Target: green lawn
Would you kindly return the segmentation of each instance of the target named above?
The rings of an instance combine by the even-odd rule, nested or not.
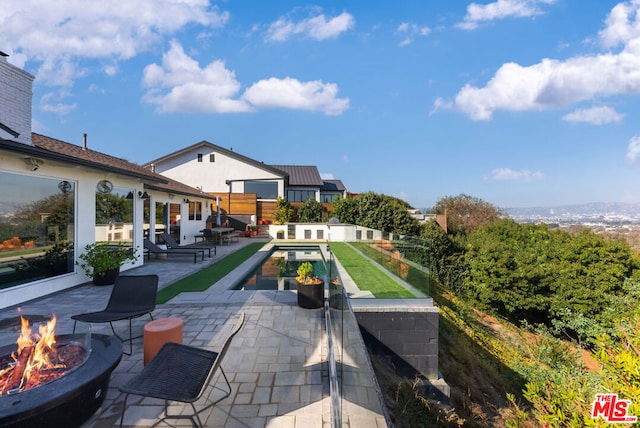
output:
[[[177,295],[183,292],[194,292],[207,290],[212,285],[225,276],[263,247],[265,243],[252,243],[225,257],[196,273],[182,279],[164,288],[158,292],[157,299],[157,303],[165,303]]]
[[[403,287],[375,266],[367,259],[344,243],[331,243],[331,250],[361,290],[371,291],[376,298],[411,298],[415,297],[412,293]],[[204,269],[180,280],[159,291],[157,298],[159,304],[165,303],[182,292],[193,292],[204,291],[236,268],[260,249],[265,243],[253,243],[223,258]]]
[[[372,292],[376,298],[411,298],[416,297],[409,291],[403,287],[357,252],[344,243],[331,243],[331,250],[354,281],[361,290],[367,290]]]

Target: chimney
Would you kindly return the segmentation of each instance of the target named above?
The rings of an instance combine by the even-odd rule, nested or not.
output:
[[[87,150],[87,133],[83,133],[83,150]]]
[[[153,163],[151,163],[150,166],[152,172],[155,172],[155,164]]]
[[[31,128],[32,116],[32,88],[34,77],[30,74],[8,62],[7,57],[9,55],[4,52],[0,52],[0,116],[2,125],[14,131],[12,135],[16,142],[32,145],[31,136],[32,132]],[[0,137],[5,136],[0,130]],[[17,133],[17,137],[13,136]]]

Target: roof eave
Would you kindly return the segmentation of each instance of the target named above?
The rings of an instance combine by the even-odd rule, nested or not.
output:
[[[159,176],[155,177],[134,172],[115,167],[110,165],[106,165],[62,154],[45,149],[9,140],[0,139],[0,150],[4,150],[39,157],[50,160],[82,166],[102,171],[106,171],[140,179],[143,181],[148,181],[162,183],[167,183],[169,182]]]

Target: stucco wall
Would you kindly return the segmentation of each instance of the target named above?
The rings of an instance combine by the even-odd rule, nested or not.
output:
[[[200,188],[205,192],[229,192],[242,193],[244,190],[241,182],[232,182],[236,180],[278,179],[279,177],[268,171],[240,161],[222,153],[216,152],[204,146],[155,164],[155,171],[173,179],[194,187]],[[203,153],[202,162],[198,162],[197,153]],[[210,154],[215,154],[215,162],[209,162]],[[227,184],[227,180],[232,180],[231,187]],[[284,185],[280,183],[279,188]]]
[[[114,187],[130,189],[137,195],[137,190],[143,190],[140,182],[127,177],[81,168],[71,168],[59,163],[46,160],[35,172],[27,171],[22,157],[6,152],[0,152],[0,170],[22,174],[34,175],[75,182],[76,186],[75,215],[75,260],[86,244],[95,242],[95,199],[96,185],[100,180],[107,179],[113,183]],[[75,272],[51,278],[20,285],[6,289],[0,290],[0,308],[8,307],[89,281],[82,270],[76,266]],[[134,222],[138,225],[142,225],[143,215],[142,200],[134,197]],[[134,244],[138,249],[138,254],[142,253],[142,227],[138,227],[134,234]],[[143,264],[141,256],[135,264],[125,264],[122,268],[123,272],[133,266]]]

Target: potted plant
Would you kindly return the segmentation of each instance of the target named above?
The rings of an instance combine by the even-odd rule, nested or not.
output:
[[[109,285],[113,284],[119,275],[120,266],[127,260],[136,261],[137,257],[135,248],[131,248],[102,242],[85,245],[84,251],[79,257],[80,260],[76,264],[80,266],[88,277],[93,278],[93,283],[97,285]]]
[[[323,306],[324,296],[324,281],[315,275],[313,265],[309,262],[304,262],[298,267],[297,272],[298,276],[296,277],[297,285],[297,290],[298,306],[308,309],[315,309]]]

